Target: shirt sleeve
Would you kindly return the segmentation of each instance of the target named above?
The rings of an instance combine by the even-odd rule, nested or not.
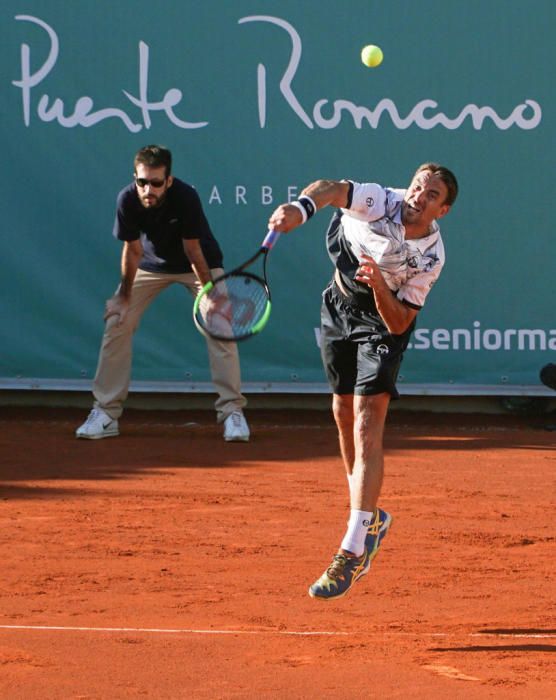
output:
[[[188,194],[187,201],[184,201],[183,216],[183,224],[181,230],[181,237],[184,239],[202,239],[212,235],[209,224],[204,212],[200,198],[196,190],[191,188]]]
[[[113,228],[113,236],[117,239],[123,241],[132,241],[140,239],[140,228],[134,220],[131,211],[128,192],[124,190],[117,196],[116,213]]]
[[[359,183],[350,181],[350,190],[348,200],[348,206],[342,210],[342,213],[360,220],[370,222],[375,221],[383,217],[386,213],[386,209],[387,193],[383,187],[375,183]]]

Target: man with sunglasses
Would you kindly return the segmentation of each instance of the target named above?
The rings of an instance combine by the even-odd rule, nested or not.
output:
[[[76,430],[77,438],[96,439],[119,435],[118,420],[122,413],[124,401],[127,397],[131,374],[133,335],[145,310],[162,290],[176,282],[184,286],[194,295],[210,280],[223,272],[222,252],[211,231],[196,190],[171,174],[172,162],[171,152],[162,146],[151,145],[138,150],[134,160],[134,182],[119,192],[113,235],[123,242],[120,283],[115,293],[106,303],[104,318],[106,322],[96,374],[93,384],[94,406],[85,423]],[[224,440],[229,441],[249,441],[249,429],[242,410],[247,401],[241,393],[240,364],[236,345],[206,338],[212,379],[218,394],[215,405],[218,422],[224,424]]]

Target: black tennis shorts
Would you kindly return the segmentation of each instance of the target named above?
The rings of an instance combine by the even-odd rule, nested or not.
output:
[[[394,399],[400,397],[396,387],[396,382],[403,355],[409,341],[413,325],[403,335],[397,336],[391,335],[376,314],[352,305],[333,282],[324,290],[321,311],[321,335],[320,340],[321,354],[325,371],[332,390],[336,394],[374,395],[387,392]]]

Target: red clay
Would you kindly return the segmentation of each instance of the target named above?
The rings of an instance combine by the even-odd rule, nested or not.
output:
[[[556,433],[543,430],[543,418],[393,413],[388,423],[386,476],[381,504],[394,515],[394,524],[371,571],[345,598],[328,604],[308,598],[307,586],[323,572],[342,536],[348,512],[346,480],[339,459],[334,426],[327,412],[250,412],[253,440],[247,444],[225,444],[210,413],[128,411],[121,422],[122,436],[100,441],[77,441],[72,434],[84,416],[79,410],[4,409],[0,425],[1,470],[0,697],[12,699],[87,698],[555,698],[556,674],[551,654],[556,650],[556,618],[554,606],[554,485]]]

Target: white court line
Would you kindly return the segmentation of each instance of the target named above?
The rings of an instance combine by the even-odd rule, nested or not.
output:
[[[305,636],[346,636],[351,634],[347,632],[323,631],[298,631],[276,630],[221,630],[178,628],[141,628],[119,627],[91,627],[69,626],[44,626],[22,625],[0,625],[0,629],[9,630],[70,631],[101,632],[123,632],[142,633],[165,634],[175,634],[238,635],[254,635],[275,634]]]
[[[510,633],[470,633],[469,636],[474,637],[492,637],[517,638],[528,638],[535,639],[533,638],[544,639],[551,639],[556,638],[556,633],[537,634],[537,633],[532,634]]]
[[[116,627],[57,626],[23,625],[0,625],[0,630],[54,631],[63,631],[137,633],[164,634],[193,634],[216,635],[278,635],[301,636],[342,636],[365,635],[424,637],[466,637],[485,638],[490,637],[501,638],[551,639],[556,638],[556,633],[536,634],[487,632],[481,633],[448,633],[389,631],[362,632],[358,631],[353,632],[335,631],[304,631],[270,630],[261,629],[257,630],[232,630],[177,628],[150,628]]]

